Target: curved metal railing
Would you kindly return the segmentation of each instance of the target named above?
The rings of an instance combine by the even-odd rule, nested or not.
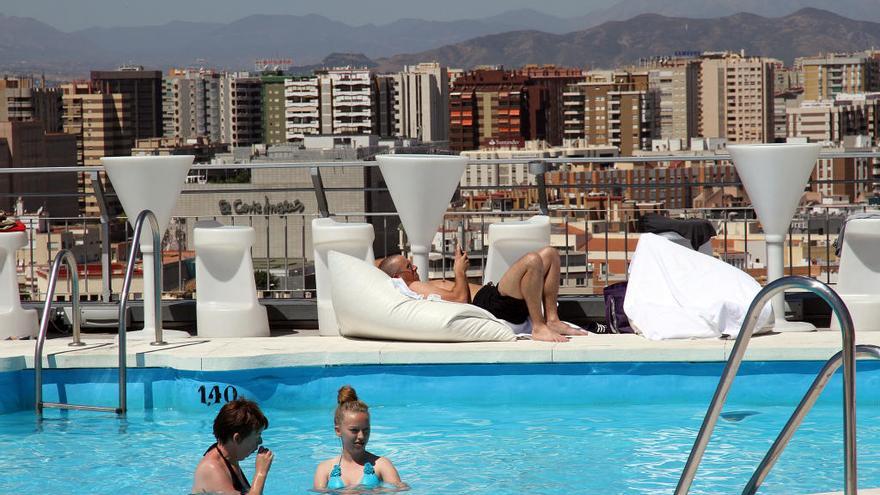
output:
[[[842,363],[843,351],[840,351],[829,359],[817,375],[806,394],[764,457],[743,491],[743,495],[751,495],[755,494],[796,430],[800,425],[803,419],[810,410],[831,378]],[[868,357],[880,360],[880,347],[873,345],[856,345],[856,357]]]
[[[829,366],[837,367],[841,363],[833,364],[834,359],[839,359],[844,368],[843,406],[844,414],[844,495],[855,495],[857,490],[855,382],[855,335],[852,320],[848,310],[838,295],[828,286],[816,280],[797,276],[781,278],[770,283],[761,290],[752,302],[719,382],[675,491],[675,495],[684,495],[688,493],[711,436],[762,310],[773,296],[792,288],[807,290],[818,295],[830,305],[840,324],[842,335],[842,350],[826,364],[779,437],[767,454],[747,487],[756,489],[784,448],[793,432],[813,403],[821,390],[813,391],[819,382],[823,388],[831,374],[822,380]]]
[[[152,241],[153,251],[157,261],[154,265],[155,294],[155,309],[157,316],[161,316],[161,281],[162,259],[161,242],[157,219],[151,210],[143,210],[138,216],[134,225],[134,235],[121,291],[118,315],[119,387],[117,408],[46,402],[42,401],[42,354],[46,337],[52,300],[56,286],[58,273],[62,264],[66,262],[72,277],[72,287],[74,342],[70,345],[82,345],[80,341],[80,322],[78,272],[75,258],[69,250],[62,250],[56,256],[50,276],[46,301],[44,306],[40,331],[35,348],[34,368],[35,372],[35,407],[38,417],[42,418],[42,409],[47,407],[108,412],[113,412],[123,416],[127,410],[127,365],[126,338],[127,326],[125,317],[133,274],[140,243],[140,237],[144,222],[149,220],[152,233]],[[164,345],[160,323],[156,327],[156,339],[151,345]]]
[[[153,345],[163,345],[162,334],[161,316],[162,256],[160,234],[157,219],[151,210],[143,210],[138,216],[134,224],[133,239],[119,300],[118,327],[119,365],[119,381],[120,385],[119,400],[122,415],[127,411],[126,392],[127,363],[126,358],[126,336],[127,328],[125,315],[127,308],[133,274],[140,243],[141,233],[145,221],[149,220],[152,233],[152,243],[155,262],[153,265],[154,271],[155,290],[154,307],[157,316],[156,335],[156,340]]]
[[[35,348],[34,357],[35,411],[40,419],[44,408],[51,408],[89,410],[108,412],[119,412],[118,408],[79,405],[62,403],[46,402],[42,401],[42,357],[50,319],[51,308],[60,269],[66,263],[71,287],[73,340],[69,346],[83,346],[80,335],[81,319],[79,293],[78,267],[74,254],[69,250],[62,250],[57,253],[53,263],[49,278],[46,298],[43,309],[40,328]]]

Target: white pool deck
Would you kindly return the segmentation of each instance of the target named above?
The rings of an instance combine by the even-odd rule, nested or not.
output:
[[[152,346],[148,340],[132,339],[127,340],[127,361],[129,366],[139,368],[164,367],[194,371],[215,371],[278,367],[356,365],[450,364],[624,362],[693,362],[726,361],[736,341],[715,339],[650,341],[636,335],[594,335],[573,338],[568,343],[552,343],[523,340],[511,342],[459,343],[420,343],[356,340],[339,337],[323,337],[306,333],[263,338],[219,339],[188,338],[168,340],[167,346]],[[808,333],[779,333],[752,337],[744,360],[763,361],[825,360],[841,349],[841,336],[839,331],[822,330]],[[84,347],[69,347],[70,337],[46,340],[42,365],[46,368],[115,368],[118,361],[118,347],[112,335],[83,334]],[[0,341],[0,371],[33,368],[35,341]],[[880,332],[865,332],[857,336],[857,344],[880,344]]]

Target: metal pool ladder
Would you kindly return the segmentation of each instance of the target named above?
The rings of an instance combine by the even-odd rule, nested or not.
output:
[[[840,324],[842,331],[843,349],[828,360],[752,476],[742,493],[754,494],[768,473],[836,370],[843,364],[844,386],[843,402],[844,420],[844,495],[857,495],[856,429],[855,398],[855,356],[880,358],[880,347],[869,345],[855,346],[855,335],[850,313],[841,299],[830,287],[816,280],[799,276],[790,276],[776,280],[762,289],[751,303],[742,327],[723,372],[675,491],[675,495],[686,495],[689,490],[741,362],[762,310],[773,296],[792,288],[803,289],[817,294],[830,305]]]
[[[127,376],[126,349],[126,320],[125,316],[141,233],[145,221],[149,220],[152,233],[153,251],[158,261],[154,265],[156,315],[161,315],[161,283],[162,255],[158,224],[155,215],[149,210],[143,210],[136,219],[133,237],[120,299],[118,317],[118,344],[119,354],[118,403],[117,407],[96,406],[49,402],[42,401],[42,362],[43,350],[47,332],[51,307],[60,268],[66,262],[72,283],[71,297],[72,307],[73,342],[69,346],[83,346],[80,337],[81,315],[79,305],[79,290],[77,264],[74,256],[70,250],[62,250],[56,255],[50,276],[34,358],[35,386],[35,408],[38,418],[42,419],[43,408],[51,408],[94,411],[103,412],[113,412],[120,416],[125,414],[127,410],[126,390]],[[155,345],[163,345],[161,324],[157,324]]]

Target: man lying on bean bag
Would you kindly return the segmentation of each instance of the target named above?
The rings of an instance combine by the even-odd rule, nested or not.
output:
[[[455,281],[420,281],[416,266],[402,255],[389,256],[379,264],[379,268],[391,277],[400,280],[406,289],[426,298],[438,297],[445,301],[473,304],[486,310],[496,317],[514,324],[522,324],[531,318],[532,339],[554,342],[567,342],[569,335],[588,335],[587,331],[561,321],[557,311],[557,302],[560,271],[560,256],[555,248],[547,247],[525,255],[514,263],[501,278],[497,286],[492,283],[482,286],[473,286],[467,282],[466,272],[469,265],[468,255],[457,246],[453,268]],[[471,297],[472,289],[476,293]]]

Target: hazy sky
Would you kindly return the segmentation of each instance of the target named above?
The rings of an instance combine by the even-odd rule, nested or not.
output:
[[[32,17],[64,31],[71,31],[94,26],[123,26],[161,24],[173,20],[216,22],[228,22],[253,14],[287,14],[302,15],[315,13],[353,25],[370,23],[381,24],[401,18],[412,17],[433,20],[453,20],[484,17],[515,9],[530,8],[558,16],[582,15],[590,10],[615,4],[617,0],[545,0],[539,3],[532,0],[285,0],[9,0],[0,0],[0,14],[11,16]]]

